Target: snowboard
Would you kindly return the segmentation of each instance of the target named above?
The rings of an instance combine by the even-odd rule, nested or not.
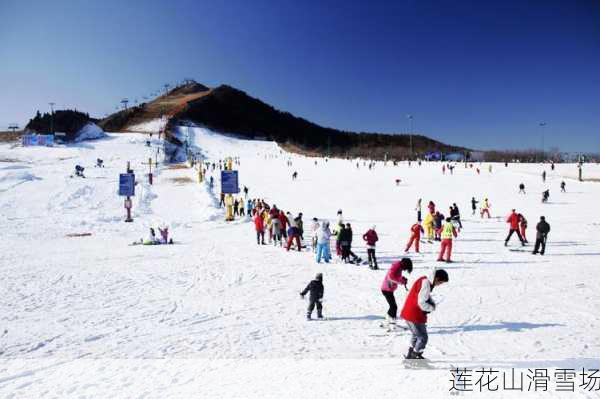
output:
[[[391,325],[384,322],[379,322],[379,326],[380,328],[385,330],[387,333],[400,332],[408,331],[408,328],[405,326],[394,324]]]

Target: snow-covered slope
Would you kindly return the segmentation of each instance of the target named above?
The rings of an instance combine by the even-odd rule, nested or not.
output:
[[[441,164],[385,166],[379,162],[372,171],[351,161],[314,159],[286,153],[272,142],[242,140],[215,134],[203,128],[184,128],[190,140],[210,161],[229,156],[240,156],[240,183],[249,187],[251,198],[262,198],[286,211],[303,212],[306,227],[313,216],[333,221],[340,207],[354,231],[354,251],[365,257],[361,234],[375,224],[380,236],[378,249],[381,271],[345,264],[316,265],[311,253],[286,252],[278,247],[257,246],[251,222],[225,223],[215,194],[198,182],[194,170],[160,166],[153,187],[144,178],[149,157],[155,158],[158,141],[146,148],[144,136],[119,133],[94,142],[54,148],[23,148],[0,145],[0,222],[3,228],[0,244],[1,327],[0,336],[0,392],[3,397],[303,397],[309,395],[319,397],[448,397],[450,366],[515,368],[599,367],[600,284],[596,278],[600,224],[593,212],[600,190],[600,185],[567,179],[567,194],[559,193],[560,176],[573,174],[574,165],[558,165],[543,185],[540,165],[494,165],[491,174],[483,164],[481,176],[459,164],[452,175],[442,175]],[[378,325],[387,308],[379,288],[389,263],[402,257],[418,197],[436,202],[443,212],[454,202],[462,209],[464,228],[454,245],[454,264],[445,265],[451,281],[433,292],[439,307],[430,317],[430,341],[425,355],[433,359],[426,370],[412,370],[401,359],[409,343],[407,333],[386,334]],[[504,219],[513,207],[527,215],[530,225],[528,236],[532,243],[538,216],[545,215],[552,227],[546,257],[511,251],[502,245],[507,229]],[[297,294],[318,271],[325,274],[324,322],[304,321],[306,303]],[[118,174],[123,171],[130,160],[139,180],[134,201],[134,223],[124,223],[123,199],[117,196]],[[170,246],[128,246],[159,224],[169,225],[177,244]],[[423,245],[422,255],[410,255],[415,265],[410,282],[434,268],[438,244]],[[493,219],[485,220],[470,215],[470,197],[491,199]],[[86,166],[85,179],[69,177],[75,164]],[[539,193],[548,186],[552,190],[549,204],[541,204]],[[528,195],[517,195],[519,182],[525,183]],[[93,168],[96,158],[104,158],[106,168]],[[586,173],[600,175],[598,166],[586,166]],[[406,293],[401,289],[395,294],[401,307]],[[290,178],[294,170],[300,174],[295,182]],[[573,397],[586,395],[580,388]]]
[[[168,121],[168,118],[165,117],[153,119],[147,122],[142,123],[130,126],[127,130],[131,132],[154,133],[158,133],[163,131]]]

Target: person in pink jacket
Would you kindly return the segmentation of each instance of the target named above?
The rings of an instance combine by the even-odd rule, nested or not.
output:
[[[381,286],[381,291],[389,306],[386,316],[386,321],[391,328],[396,322],[398,307],[394,295],[395,290],[396,290],[400,284],[406,286],[407,280],[402,274],[403,270],[411,274],[413,267],[411,259],[407,258],[404,258],[399,261],[393,262],[384,279]]]

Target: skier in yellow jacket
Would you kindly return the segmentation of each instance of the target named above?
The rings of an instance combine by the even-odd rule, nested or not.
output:
[[[491,206],[487,198],[485,198],[481,207],[481,218],[485,217],[484,216],[484,214],[486,214],[488,219],[490,218],[490,213],[489,208],[490,210]]]
[[[428,213],[424,219],[423,223],[428,241],[433,241],[434,237],[434,218],[432,214]]]

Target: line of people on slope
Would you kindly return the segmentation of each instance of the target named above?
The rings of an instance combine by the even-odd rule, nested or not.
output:
[[[285,247],[288,252],[294,243],[297,250],[301,252],[304,229],[302,211],[295,218],[289,211],[285,212],[277,208],[275,204],[271,207],[263,200],[258,200],[255,207],[250,210],[256,233],[257,245],[266,245],[265,238],[265,231],[268,232],[268,242],[273,245],[283,247],[285,241]]]
[[[295,217],[289,212],[285,212],[277,208],[275,204],[271,207],[263,200],[257,200],[255,205],[247,211],[251,214],[258,245],[266,245],[265,235],[268,231],[268,243],[284,247],[289,251],[295,243],[295,249],[300,251],[307,246],[303,245],[304,235],[304,225],[302,211]],[[341,209],[338,213],[338,222],[336,228],[332,231],[328,220],[319,221],[316,217],[312,219],[311,232],[312,250],[315,254],[317,264],[324,260],[327,264],[332,261],[331,239],[335,237],[335,244],[336,254],[342,262],[360,265],[363,260],[352,251],[353,231],[350,223],[344,223]],[[379,239],[376,230],[376,226],[372,226],[362,236],[367,249],[368,263],[370,269],[377,270],[376,244]]]

